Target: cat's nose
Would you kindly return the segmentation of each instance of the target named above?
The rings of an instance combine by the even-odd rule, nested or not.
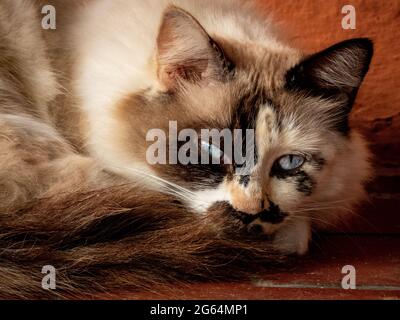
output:
[[[255,199],[249,199],[242,197],[244,198],[236,199],[232,199],[232,205],[235,210],[248,214],[258,214],[264,210],[264,200],[262,199],[253,200]]]

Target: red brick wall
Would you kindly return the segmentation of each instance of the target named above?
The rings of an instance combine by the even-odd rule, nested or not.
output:
[[[370,192],[372,203],[367,205],[360,211],[363,217],[350,229],[355,232],[373,232],[400,233],[400,185],[400,43],[399,39],[400,15],[400,0],[353,0],[349,1],[337,0],[259,0],[261,8],[270,13],[283,29],[290,43],[309,52],[320,50],[338,41],[355,37],[369,37],[375,42],[375,53],[370,71],[360,91],[352,116],[352,125],[361,129],[368,138],[375,155],[375,162],[377,178],[368,188]],[[356,30],[344,30],[341,25],[343,15],[340,10],[346,3],[354,6],[356,10]]]

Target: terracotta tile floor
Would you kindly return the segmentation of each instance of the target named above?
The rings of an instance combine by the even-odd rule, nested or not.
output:
[[[297,262],[295,268],[285,272],[275,271],[270,274],[256,278],[252,281],[240,283],[196,284],[176,287],[165,290],[161,293],[145,293],[141,292],[121,293],[112,297],[120,299],[400,299],[400,235],[327,235],[316,240],[310,254]],[[356,270],[356,282],[357,288],[353,290],[345,290],[341,288],[342,275],[341,270],[344,265],[353,265]]]

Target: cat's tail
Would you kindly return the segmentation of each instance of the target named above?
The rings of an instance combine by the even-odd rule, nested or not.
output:
[[[267,239],[255,239],[246,233],[241,223],[232,216],[224,204],[217,204],[202,216],[188,212],[179,202],[164,194],[123,186],[94,191],[60,195],[35,201],[20,211],[0,214],[0,298],[67,298],[92,297],[96,294],[118,292],[124,290],[155,291],[167,285],[181,281],[236,279],[252,276],[263,267],[280,262],[282,257],[274,251]],[[42,281],[45,276],[42,272],[43,266],[53,266],[56,271],[56,290],[46,290],[42,288]]]

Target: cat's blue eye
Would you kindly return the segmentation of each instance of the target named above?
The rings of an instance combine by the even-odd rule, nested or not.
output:
[[[300,155],[291,154],[283,156],[278,160],[279,167],[283,170],[288,171],[297,169],[301,167],[305,161],[305,158],[302,156]]]
[[[220,159],[224,156],[223,151],[214,145],[204,141],[201,141],[201,148],[206,152],[211,155],[212,158],[216,159]]]

